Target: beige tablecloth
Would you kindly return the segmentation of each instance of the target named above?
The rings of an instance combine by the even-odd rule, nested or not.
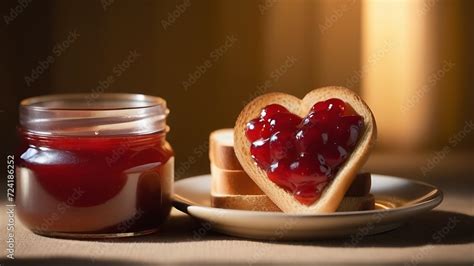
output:
[[[414,265],[429,263],[451,264],[460,263],[472,265],[474,261],[473,228],[474,197],[471,182],[469,184],[441,187],[445,193],[445,200],[440,206],[430,213],[415,218],[399,229],[378,235],[365,237],[356,247],[348,247],[344,245],[348,240],[331,240],[304,242],[264,242],[235,238],[208,231],[199,241],[193,236],[201,226],[185,214],[175,210],[161,233],[148,236],[107,241],[83,241],[48,238],[32,234],[18,222],[16,226],[16,235],[15,262],[5,258],[6,217],[4,202],[2,211],[0,231],[2,238],[0,246],[2,254],[1,264],[36,265],[83,265],[94,264],[119,265],[194,264],[238,264],[255,265],[271,263],[286,264],[320,264],[378,263]],[[453,229],[448,225],[450,219],[458,220]],[[441,233],[442,237],[434,237],[434,233]]]

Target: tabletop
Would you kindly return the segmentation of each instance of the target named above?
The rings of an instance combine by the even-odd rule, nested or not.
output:
[[[474,198],[471,181],[465,186],[436,183],[443,191],[445,196],[443,203],[431,212],[415,217],[403,226],[395,230],[377,235],[361,237],[355,244],[347,245],[348,239],[295,242],[276,242],[249,240],[219,234],[177,210],[173,210],[170,218],[159,233],[146,236],[102,241],[90,240],[71,240],[50,238],[32,234],[17,219],[15,229],[15,260],[6,259],[6,211],[5,202],[2,202],[0,232],[2,239],[0,246],[2,254],[1,265],[146,265],[169,264],[215,265],[228,264],[236,265],[287,264],[365,264],[369,263],[414,265],[431,264],[465,264],[472,265],[474,261],[474,233],[473,228]]]

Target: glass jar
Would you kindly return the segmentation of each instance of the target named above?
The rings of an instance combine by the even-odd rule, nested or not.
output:
[[[165,122],[169,111],[164,100],[160,98],[136,94],[105,94],[97,95],[93,98],[86,94],[64,94],[30,98],[22,101],[20,105],[20,123],[19,132],[21,144],[17,165],[17,190],[16,203],[18,215],[22,221],[31,231],[42,235],[72,238],[99,238],[141,235],[155,232],[169,215],[171,208],[171,198],[174,175],[174,156],[172,148],[166,140],[166,135],[169,129]]]

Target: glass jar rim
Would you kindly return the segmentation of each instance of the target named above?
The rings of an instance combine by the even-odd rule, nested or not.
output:
[[[34,134],[45,135],[88,136],[149,134],[168,130],[165,119],[169,113],[165,100],[159,97],[140,94],[118,93],[77,93],[73,94],[55,94],[28,98],[21,101],[20,106],[20,126],[27,131]]]

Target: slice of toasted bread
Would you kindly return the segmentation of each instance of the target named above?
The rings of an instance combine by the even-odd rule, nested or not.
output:
[[[228,209],[256,211],[282,212],[266,195],[223,195],[215,194],[211,193],[211,203],[212,207]]]
[[[370,193],[371,185],[371,174],[366,172],[362,173],[358,173],[354,179],[354,180],[345,194],[345,197],[355,197],[362,196],[366,195]]]
[[[211,174],[212,178],[211,185],[211,193],[215,193],[223,195],[260,195],[264,194],[262,191],[253,181],[243,170],[225,170],[218,167],[211,163]]]
[[[281,212],[281,210],[265,195],[225,195],[211,194],[211,203],[213,207],[219,208],[243,210],[258,211]],[[370,210],[374,209],[375,203],[374,197],[371,193],[367,195],[359,197],[344,197],[337,209],[338,212],[347,211],[357,211]]]
[[[348,196],[344,197],[336,211],[339,212],[357,211],[372,210],[375,208],[375,199],[373,195],[371,194],[367,194],[366,196],[360,197],[352,197]]]
[[[236,156],[234,150],[234,134],[232,128],[227,128],[214,131],[210,134],[209,147],[209,156],[211,163],[221,169],[230,170],[243,170],[243,169]]]
[[[308,93],[302,100],[291,95],[280,93],[269,93],[256,98],[244,107],[237,119],[235,126],[234,138],[235,152],[239,161],[243,168],[247,173],[267,196],[283,211],[287,213],[309,214],[318,213],[332,212],[336,211],[354,178],[365,162],[369,155],[369,152],[375,141],[376,137],[376,126],[374,117],[368,106],[364,102],[357,94],[347,88],[339,87],[323,87],[325,88],[316,89]],[[292,194],[279,187],[268,178],[266,172],[257,166],[252,159],[250,153],[250,144],[245,135],[245,129],[247,122],[259,116],[260,111],[269,104],[279,104],[287,108],[289,111],[302,117],[306,115],[315,103],[326,100],[331,98],[339,98],[347,103],[360,115],[364,118],[364,131],[358,142],[356,147],[347,160],[340,168],[338,172],[332,181],[324,190],[319,200],[309,206],[302,204],[296,200]]]

